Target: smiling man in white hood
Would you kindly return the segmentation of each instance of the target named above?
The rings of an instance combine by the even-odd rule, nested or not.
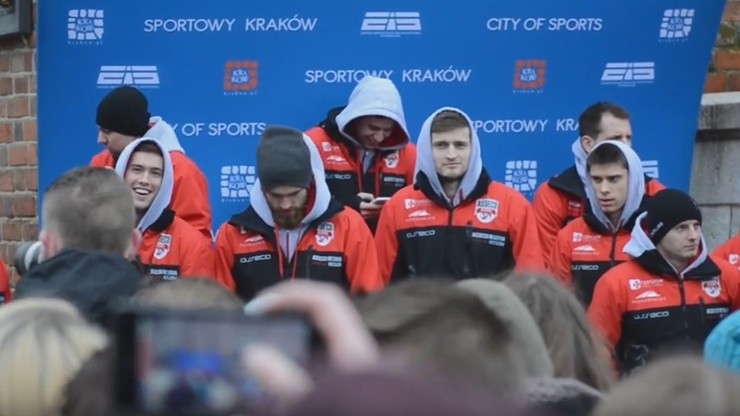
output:
[[[196,229],[175,214],[170,207],[174,182],[173,165],[169,154],[161,143],[151,138],[146,137],[135,140],[124,148],[116,164],[116,171],[132,189],[137,216],[137,229],[143,236],[138,252],[138,260],[144,267],[146,274],[154,278],[169,281],[184,277],[215,278],[213,270],[214,257],[212,248]]]
[[[391,80],[366,75],[355,87],[346,106],[330,110],[325,120],[306,132],[319,150],[325,169],[329,188],[332,195],[344,204],[361,213],[373,232],[381,209],[386,199],[413,182],[416,148],[410,143],[400,94]]]
[[[394,195],[382,210],[376,236],[381,274],[386,281],[391,283],[411,276],[446,276],[459,279],[475,277],[491,277],[515,267],[519,271],[543,272],[544,264],[533,211],[525,197],[515,190],[491,179],[483,167],[479,139],[468,116],[459,109],[445,107],[436,111],[424,122],[418,140],[417,173],[414,185],[406,187]]]
[[[586,169],[586,158],[596,145],[606,140],[620,141],[628,146],[632,146],[632,131],[630,116],[626,110],[618,105],[606,102],[599,102],[588,107],[579,117],[579,136],[572,144],[572,151],[575,157],[575,164],[551,178],[539,187],[532,203],[537,219],[541,243],[548,261],[552,256],[552,250],[559,230],[574,219],[580,217],[585,211],[587,203],[586,187],[589,181]],[[648,195],[652,195],[665,187],[653,178],[645,177],[645,190]]]
[[[308,136],[295,129],[279,126],[269,126],[263,133],[257,149],[257,179],[250,193],[250,205],[246,210],[231,217],[219,230],[216,242],[216,276],[223,285],[248,301],[265,288],[284,281],[303,278],[334,283],[352,293],[369,293],[384,288],[378,272],[377,255],[371,233],[360,214],[332,198],[324,177],[324,171],[318,151]]]
[[[192,159],[187,157],[172,127],[160,117],[151,117],[148,108],[148,100],[138,89],[128,86],[124,86],[115,89],[106,95],[98,105],[96,119],[99,130],[98,142],[107,148],[92,158],[90,165],[98,167],[114,167],[124,148],[136,139],[145,136],[157,141],[169,152],[172,160],[174,175],[174,184],[171,205],[177,216],[185,220],[198,230],[208,241],[212,241],[211,207],[209,202],[207,181],[205,176]]]

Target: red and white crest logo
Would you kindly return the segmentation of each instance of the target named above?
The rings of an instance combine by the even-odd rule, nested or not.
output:
[[[172,240],[172,236],[168,234],[160,234],[159,238],[155,247],[154,253],[153,255],[155,259],[160,260],[164,258],[168,253],[170,249]]]
[[[384,158],[386,166],[389,168],[396,168],[399,162],[399,155],[398,151],[394,151],[388,155]]]
[[[721,293],[721,287],[720,283],[718,279],[715,279],[707,281],[701,281],[702,288],[706,294],[713,298],[718,297]]]
[[[334,236],[334,224],[330,222],[323,222],[317,227],[315,239],[317,244],[321,246],[326,246],[333,240]]]
[[[483,223],[490,223],[496,219],[498,215],[499,203],[497,200],[485,198],[483,199],[479,199],[476,201],[475,214],[478,220]]]

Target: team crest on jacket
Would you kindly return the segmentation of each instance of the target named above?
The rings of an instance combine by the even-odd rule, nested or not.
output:
[[[728,259],[730,263],[734,265],[737,264],[740,257],[738,254],[730,254]]]
[[[155,247],[154,254],[153,253],[154,258],[160,260],[164,258],[168,253],[170,249],[172,240],[172,236],[168,234],[160,234],[159,238]]]
[[[483,223],[491,223],[497,217],[498,213],[499,203],[497,200],[485,198],[476,200],[475,213],[478,220]]]
[[[326,246],[333,240],[334,236],[334,224],[331,222],[323,222],[317,227],[315,239],[317,244],[321,246]]]
[[[713,298],[715,298],[719,296],[721,292],[721,287],[720,282],[718,278],[714,278],[714,279],[706,281],[701,281],[702,288],[707,295]]]
[[[399,153],[397,150],[389,154],[384,158],[386,166],[391,169],[396,167],[398,165],[399,161]]]

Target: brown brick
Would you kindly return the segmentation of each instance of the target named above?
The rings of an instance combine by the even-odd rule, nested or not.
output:
[[[25,94],[29,92],[29,76],[20,76],[13,79],[14,81],[14,85],[13,90],[15,94]]]
[[[24,141],[37,141],[37,120],[29,120],[23,122],[22,127],[22,137]]]
[[[740,91],[740,72],[737,72],[733,71],[728,73],[728,86],[727,91]]]
[[[25,96],[20,96],[11,98],[8,108],[8,118],[16,118],[29,116],[29,98]]]
[[[10,70],[10,56],[6,53],[4,54],[0,54],[0,72],[9,72]]]
[[[0,79],[0,95],[6,96],[14,94],[13,93],[13,78],[8,77],[4,77]]]
[[[12,53],[10,59],[10,71],[15,73],[24,72],[30,72],[32,68],[31,60],[29,59],[30,51],[17,51]]]
[[[4,198],[0,198],[0,217],[11,217],[13,212],[12,211],[12,199],[7,196],[2,197]]]
[[[13,201],[13,215],[17,217],[35,217],[37,209],[36,205],[36,201],[35,197],[31,196],[21,195],[15,195],[12,197]]]
[[[28,150],[26,144],[11,144],[8,149],[8,161],[10,166],[23,166],[28,164]]]
[[[5,192],[12,192],[15,188],[14,179],[15,173],[11,170],[0,171],[0,191]]]
[[[8,99],[4,97],[0,97],[0,118],[7,118]]]
[[[27,191],[27,185],[26,187],[24,172],[27,169],[22,169],[18,168],[12,170],[13,174],[13,178],[12,180],[13,186],[13,190],[18,191]]]
[[[24,66],[25,70],[29,72],[33,72],[34,70],[35,64],[35,51],[33,50],[29,50],[23,54],[24,60]]]
[[[21,241],[22,237],[22,225],[18,223],[6,223],[2,225],[2,239],[5,241]]]
[[[723,12],[722,21],[727,22],[735,23],[736,22],[740,22],[740,2],[734,1],[728,1]]]
[[[6,122],[0,122],[0,143],[7,143],[13,141],[13,124]]]
[[[28,191],[38,191],[38,170],[35,168],[29,169],[23,171],[24,178],[26,186]]]
[[[712,73],[708,73],[706,77],[704,91],[706,93],[726,92],[727,88],[727,78],[724,72],[716,72]]]
[[[30,75],[29,78],[29,91],[32,93],[36,93],[37,91],[37,80],[36,75]]]
[[[7,167],[8,165],[8,153],[7,146],[0,146],[0,167]],[[0,198],[1,201],[3,199],[1,198]],[[0,217],[2,216],[1,214]]]
[[[30,241],[38,239],[38,223],[28,222],[30,223],[24,223],[22,229],[22,237],[24,241]]]
[[[740,70],[740,51],[731,49],[719,49],[715,51],[714,61],[715,65],[718,69],[725,70]]]
[[[35,142],[32,142],[27,144],[27,156],[26,158],[28,165],[32,166],[36,166],[38,164],[37,145]]]
[[[29,115],[33,117],[36,117],[38,113],[37,112],[37,97],[36,95],[32,95],[29,99],[29,108],[30,106],[29,112],[30,110]]]

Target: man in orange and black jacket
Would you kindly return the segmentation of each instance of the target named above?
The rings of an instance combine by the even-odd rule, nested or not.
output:
[[[318,152],[310,139],[301,132],[290,128],[274,126],[264,130],[257,152],[257,179],[250,193],[251,206],[243,212],[232,216],[219,230],[216,242],[216,259],[215,270],[217,278],[225,287],[235,292],[247,301],[264,289],[283,281],[301,278],[332,282],[352,293],[369,293],[382,289],[384,285],[378,273],[377,254],[371,233],[360,214],[332,198],[325,180],[323,167]]]
[[[586,159],[589,152],[599,143],[606,140],[618,140],[629,146],[632,146],[632,132],[629,113],[623,108],[613,103],[601,102],[588,107],[579,117],[579,138],[572,143],[572,150],[576,160],[574,165],[554,176],[538,188],[532,203],[536,215],[539,233],[546,260],[552,257],[552,251],[558,231],[574,219],[583,215],[587,202],[585,188],[589,180],[586,171]],[[653,178],[645,177],[645,193],[651,196],[665,187]]]
[[[705,339],[716,325],[732,312],[740,308],[740,272],[724,260],[709,255],[701,230],[702,214],[692,198],[679,190],[666,189],[653,196],[646,203],[647,211],[639,215],[633,228],[631,238],[624,250],[632,259],[613,268],[603,275],[596,285],[592,302],[588,310],[589,318],[613,350],[620,372],[626,374],[647,364],[658,355],[675,350],[701,351]]]
[[[586,307],[591,301],[594,287],[599,278],[613,266],[629,259],[622,250],[629,240],[634,222],[645,197],[645,179],[639,157],[630,147],[618,141],[605,141],[598,144],[588,156],[586,164],[590,182],[585,186],[589,203],[587,212],[567,225],[559,231],[549,264],[555,276],[567,286],[573,288],[575,293]]]
[[[391,80],[366,75],[355,87],[346,106],[330,110],[325,120],[306,132],[319,150],[326,173],[326,180],[330,191],[335,198],[363,215],[371,230],[375,231],[379,214],[384,201],[375,199],[379,197],[390,197],[402,188],[412,183],[416,157],[415,145],[410,143],[400,94]]]
[[[534,215],[531,207],[523,195],[501,183],[491,180],[482,165],[480,142],[468,116],[459,109],[446,107],[434,112],[424,123],[419,137],[416,182],[395,194],[382,210],[376,235],[381,274],[385,282],[391,283],[413,276],[443,276],[461,279],[482,276],[493,276],[511,269],[542,272],[544,265]]]

